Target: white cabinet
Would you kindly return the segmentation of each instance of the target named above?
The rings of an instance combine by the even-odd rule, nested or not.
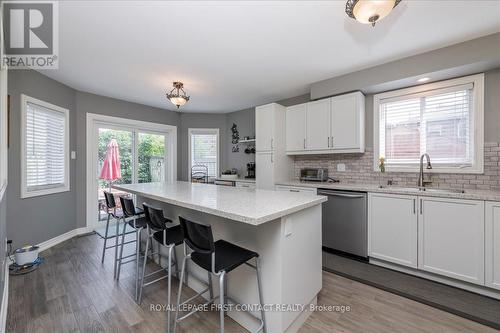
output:
[[[484,284],[484,202],[481,201],[426,197],[419,197],[418,256],[418,268],[422,270],[477,284]]]
[[[492,288],[500,289],[500,202],[486,202],[485,205],[485,285]]]
[[[276,108],[277,110],[277,104],[273,103],[262,106],[256,107],[255,113],[256,115],[256,151],[259,152],[265,151],[269,151],[273,150],[275,132],[274,128],[276,118],[275,113]]]
[[[286,151],[301,151],[305,150],[306,146],[306,116],[307,104],[306,103],[302,104],[296,105],[286,108]]]
[[[290,155],[307,154],[346,153],[364,152],[365,130],[365,104],[364,95],[360,92],[352,93],[293,106],[287,108],[286,115],[286,153]]]
[[[369,193],[368,210],[368,248],[369,256],[375,258],[414,268],[417,268],[417,214],[416,209],[417,197],[413,196]]]
[[[238,182],[238,180],[235,184],[236,187],[242,188],[255,189],[256,187],[255,183],[243,182]]]
[[[330,98],[307,103],[306,122],[306,149],[310,151],[326,150],[330,149]]]
[[[275,168],[274,159],[274,152],[265,152],[263,153],[256,153],[256,187],[260,189],[265,189],[272,190],[274,187],[274,182],[275,184],[274,177]]]
[[[364,151],[364,96],[359,92],[336,97],[331,99],[331,139],[330,148],[337,150],[342,150],[359,149]]]
[[[275,190],[278,191],[282,191],[298,193],[317,194],[317,189],[315,188],[302,187],[283,185],[276,185]]]

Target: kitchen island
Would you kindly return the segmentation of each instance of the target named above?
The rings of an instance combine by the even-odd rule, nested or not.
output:
[[[261,266],[263,297],[264,304],[273,305],[273,310],[266,311],[267,332],[296,332],[307,318],[309,304],[315,304],[317,295],[322,288],[321,221],[321,204],[326,201],[326,197],[309,194],[293,193],[220,186],[182,182],[154,183],[115,185],[114,188],[137,195],[137,203],[146,202],[163,208],[166,216],[178,224],[178,216],[211,225],[216,239],[223,239],[259,253],[261,258]],[[255,273],[251,268],[242,266],[228,275],[228,295],[243,304],[258,304],[257,283]],[[233,311],[227,314],[248,330],[253,331],[259,326],[256,320],[244,312]],[[193,265],[189,265],[189,272],[199,279],[206,280],[206,273]],[[203,287],[196,279],[190,278],[187,285],[199,292]],[[182,249],[178,248],[176,252],[180,261],[182,257]]]

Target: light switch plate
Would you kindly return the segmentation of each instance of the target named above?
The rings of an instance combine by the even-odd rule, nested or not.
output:
[[[337,171],[341,172],[345,172],[346,171],[346,167],[344,163],[338,163],[337,166]]]

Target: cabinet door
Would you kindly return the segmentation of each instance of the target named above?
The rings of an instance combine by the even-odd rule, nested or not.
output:
[[[368,246],[369,256],[375,258],[398,264],[415,268],[417,267],[417,214],[416,210],[417,196],[392,195],[386,194],[369,193],[368,210]]]
[[[255,189],[256,187],[257,186],[253,183],[243,182],[236,182],[235,186],[238,187],[242,188]]]
[[[286,151],[302,151],[305,149],[306,131],[306,114],[307,104],[301,104],[293,106],[286,108]]]
[[[263,189],[274,190],[274,152],[267,152],[265,153],[256,153],[256,187],[259,189]]]
[[[482,201],[419,197],[419,245],[418,268],[430,272],[478,284],[484,284],[484,202]]]
[[[361,130],[362,114],[361,112],[364,106],[360,105],[362,97],[363,96],[359,93],[350,94],[331,98],[331,146],[335,149],[353,149],[360,148],[361,144],[360,142],[361,138],[360,132]]]
[[[325,99],[307,103],[306,122],[306,150],[326,150],[330,149],[330,99]]]
[[[269,151],[273,150],[274,132],[273,134],[274,124],[274,107],[273,103],[268,105],[260,106],[256,108],[256,151]]]
[[[485,285],[492,288],[500,289],[500,202],[486,202],[485,213]]]

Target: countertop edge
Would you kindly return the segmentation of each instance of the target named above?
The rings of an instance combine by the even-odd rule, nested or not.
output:
[[[257,226],[264,223],[289,215],[299,211],[305,209],[315,206],[327,201],[327,197],[323,196],[319,196],[310,202],[287,209],[280,212],[257,218],[251,218],[237,214],[230,213],[207,207],[188,203],[169,198],[162,197],[151,194],[146,194],[142,192],[124,187],[118,185],[112,185],[113,188],[162,202],[202,212],[232,220]]]

